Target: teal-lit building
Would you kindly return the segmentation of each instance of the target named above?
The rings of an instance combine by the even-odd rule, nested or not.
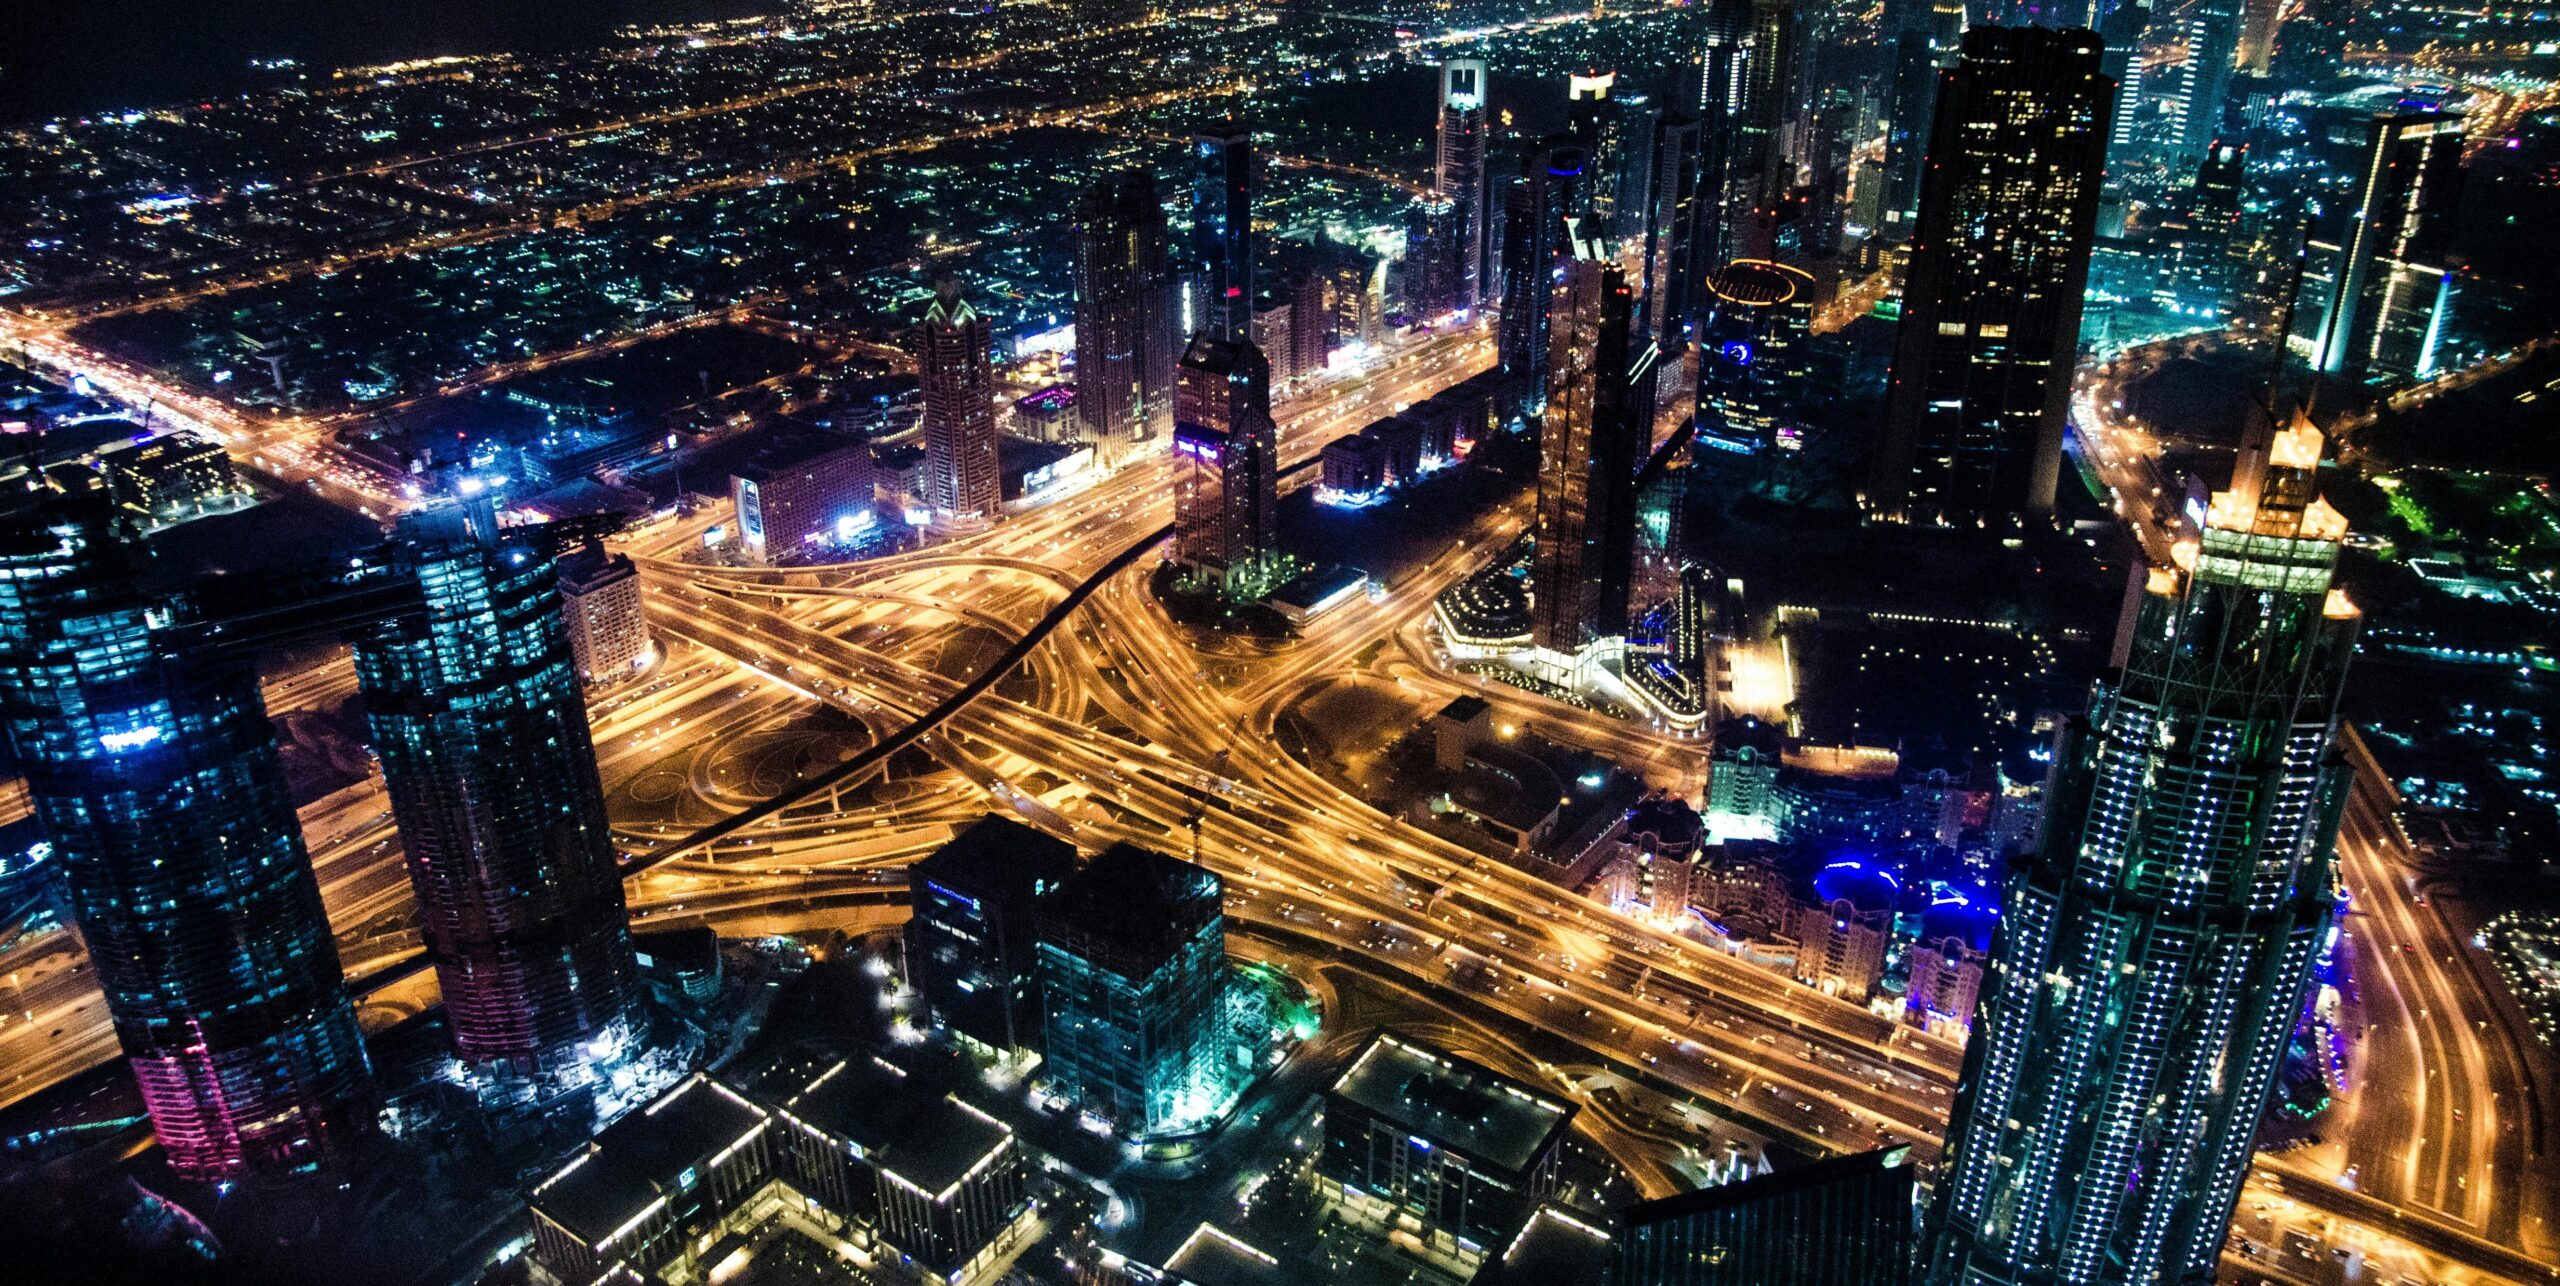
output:
[[[213,1181],[257,1169],[314,1164],[363,1119],[370,1080],[364,1047],[253,670],[238,654],[208,644],[192,603],[151,583],[149,558],[99,497],[54,496],[0,528],[0,709],[37,818],[66,874],[71,904],[119,1040],[169,1162],[180,1174]]]
[[[596,1064],[629,1046],[643,1024],[640,981],[585,708],[577,687],[550,544],[540,532],[502,533],[450,510],[409,519],[377,557],[394,581],[415,583],[417,599],[358,632],[354,660],[417,899],[423,936],[435,967],[459,1056],[478,1069],[518,1075],[553,1075]]]
[[[1097,856],[1044,902],[1039,913],[1039,968],[1045,1008],[1045,1075],[1053,1091],[1125,1135],[1143,1137],[1205,1124],[1226,1101],[1234,1075],[1230,1032],[1224,1020],[1227,984],[1221,881],[1205,868],[1128,844],[1118,844]]]
[[[2332,583],[2346,524],[2316,493],[2321,434],[2302,419],[2242,451],[2233,488],[2213,496],[2201,533],[2178,546],[2173,566],[2154,568],[2123,643],[2121,667],[2103,677],[2058,754],[2043,848],[2013,865],[1983,1002],[1959,1085],[1928,1235],[1926,1280],[1938,1286],[2080,1286],[2211,1282],[2254,1148],[2253,1141],[2338,903],[2333,841],[2345,776],[2332,747],[2357,612]]]

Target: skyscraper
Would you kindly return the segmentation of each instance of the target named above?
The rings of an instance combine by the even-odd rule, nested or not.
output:
[[[1177,561],[1231,590],[1250,591],[1266,580],[1277,555],[1277,428],[1270,411],[1270,365],[1259,348],[1249,343],[1227,343],[1202,336],[1195,338],[1177,370],[1175,552]]]
[[[1248,342],[1254,297],[1254,246],[1251,226],[1255,160],[1250,130],[1240,122],[1226,121],[1202,128],[1193,138],[1191,277],[1192,315],[1184,320],[1184,332],[1233,343]]]
[[[2371,120],[2361,177],[2343,229],[2312,240],[2311,256],[2322,269],[2313,279],[2313,306],[2295,330],[2311,337],[2313,370],[2325,375],[2358,377],[2373,373],[2417,378],[2431,373],[2451,278],[2445,256],[2452,238],[2461,171],[2463,124],[2460,114],[2411,113],[2378,116]]]
[[[1800,268],[1752,258],[1729,263],[1709,277],[1701,304],[1698,349],[1698,442],[1704,447],[1748,455],[1780,445],[1797,446],[1804,426],[1799,408],[1813,395],[1810,362],[1812,276]]]
[[[1534,380],[1543,387],[1547,372],[1549,313],[1558,267],[1568,254],[1568,228],[1577,225],[1588,210],[1588,153],[1569,143],[1552,141],[1524,157],[1521,177],[1508,188],[1503,236],[1503,300],[1496,355],[1506,375]]]
[[[2243,23],[2243,0],[2191,0],[2182,17],[2185,59],[2169,92],[2166,104],[2171,125],[2168,141],[2174,151],[2164,159],[2181,166],[2193,164],[2220,133]]]
[[[1196,1123],[1218,1096],[1226,1051],[1220,1018],[1227,983],[1220,879],[1202,867],[1132,845],[1118,844],[1098,855],[1044,904],[1039,914],[1038,953],[1046,1015],[1045,1073],[1053,1087],[1075,1099],[1079,1107],[1134,1135]]]
[[[253,670],[242,659],[187,640],[197,616],[191,605],[145,588],[148,562],[100,498],[47,498],[0,530],[0,709],[34,812],[67,876],[71,908],[160,1144],[178,1173],[212,1181],[256,1169],[313,1163],[362,1120],[369,1077],[366,1056]]]
[[[579,679],[591,689],[606,687],[638,674],[652,656],[643,599],[636,567],[628,554],[609,553],[599,541],[590,541],[585,547],[559,559],[560,589],[573,664]]]
[[[1967,526],[2052,510],[2058,477],[2061,440],[2096,217],[2113,86],[2099,73],[2100,41],[2090,32],[1975,26],[1964,35],[1962,62],[1941,80],[1888,391],[1882,443],[1865,494],[1870,516],[1891,521]]]
[[[1659,117],[1653,128],[1649,209],[1642,228],[1643,278],[1635,327],[1638,342],[1648,338],[1669,353],[1687,341],[1696,314],[1702,266],[1699,243],[1700,220],[1708,195],[1701,191],[1701,127],[1696,117],[1675,113]]]
[[[1624,168],[1628,143],[1624,107],[1615,96],[1617,77],[1614,71],[1593,69],[1568,76],[1568,136],[1588,157],[1586,187],[1589,215],[1597,222],[1590,235],[1613,235],[1616,227],[1618,190]]]
[[[963,299],[956,281],[942,281],[924,319],[920,338],[919,371],[924,409],[922,428],[926,455],[924,500],[938,513],[963,518],[992,518],[1000,501],[997,430],[992,367],[992,329],[990,323]]]
[[[417,902],[421,933],[434,966],[458,1053],[467,1064],[509,1076],[553,1077],[615,1053],[644,1032],[643,996],[585,708],[574,680],[552,556],[538,535],[502,535],[487,525],[468,532],[448,511],[409,517],[378,557],[392,576],[416,583],[419,604],[358,631],[354,662]]]
[[[2315,486],[2322,435],[2300,416],[2291,426],[2242,448],[2232,489],[2213,495],[2201,533],[2179,544],[2173,566],[2155,568],[2118,644],[2121,665],[2104,677],[2058,749],[2043,850],[2013,862],[1981,1011],[1961,1076],[1929,1226],[1926,1279],[1941,1286],[2211,1282],[2258,1130],[2337,900],[2333,840],[2346,777],[2331,748],[2357,611],[2331,583],[2347,528]]]
[[[1881,231],[1889,244],[1901,244],[1914,228],[1940,75],[1958,47],[1966,20],[1962,0],[1905,0],[1887,10],[1888,33],[1893,41],[1894,65],[1887,111]]]
[[[1075,244],[1077,412],[1087,438],[1107,455],[1168,437],[1171,432],[1173,371],[1179,342],[1173,312],[1175,302],[1164,207],[1152,172],[1133,166],[1108,175],[1085,193],[1078,206]]]
[[[1627,343],[1633,294],[1598,242],[1584,242],[1554,290],[1548,402],[1541,432],[1541,465],[1531,582],[1531,642],[1537,648],[1570,661],[1591,643],[1623,634],[1626,627],[1636,514],[1636,474],[1644,461],[1650,418],[1630,405]]]
[[[1434,179],[1434,194],[1448,205],[1450,281],[1446,297],[1451,310],[1473,310],[1482,299],[1486,255],[1487,129],[1485,118],[1486,64],[1478,59],[1453,59],[1443,64],[1441,100]]]
[[[1007,818],[989,814],[913,866],[908,877],[912,915],[905,931],[908,972],[935,1024],[995,1049],[1037,1048],[1041,1041],[1041,1006],[1037,988],[1035,919],[1040,898],[1059,887],[1075,868],[1074,846]]]

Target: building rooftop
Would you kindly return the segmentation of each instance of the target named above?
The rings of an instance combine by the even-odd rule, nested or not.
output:
[[[1041,939],[1065,945],[1097,964],[1133,978],[1153,973],[1222,909],[1222,888],[1217,876],[1200,866],[1123,842],[1098,855],[1046,902],[1041,913]]]
[[[795,1092],[773,1096],[785,1113],[807,1125],[855,1145],[875,1166],[933,1200],[960,1182],[1012,1137],[1010,1129],[989,1116],[914,1082],[894,1065],[859,1055],[821,1069]],[[787,1065],[772,1070],[759,1087],[794,1069]]]
[[[1593,1223],[1550,1205],[1542,1205],[1502,1253],[1482,1267],[1470,1286],[1573,1286],[1598,1280],[1612,1240],[1607,1232]]]
[[[1300,1279],[1284,1271],[1275,1258],[1230,1233],[1204,1222],[1196,1228],[1163,1266],[1190,1286],[1298,1286]]]
[[[1700,1189],[1625,1207],[1618,1214],[1622,1226],[1631,1228],[1757,1203],[1788,1194],[1852,1180],[1909,1166],[1910,1145],[1900,1145],[1848,1156],[1832,1158],[1746,1180]]]
[[[1468,723],[1485,714],[1490,708],[1489,703],[1480,697],[1472,695],[1462,695],[1450,700],[1438,714],[1440,719],[1456,723]]]
[[[1529,1170],[1564,1130],[1577,1109],[1470,1061],[1382,1032],[1370,1042],[1329,1091],[1438,1146],[1449,1146],[1515,1173]]]
[[[1075,846],[1010,818],[990,814],[969,825],[948,842],[913,865],[909,878],[936,882],[972,901],[981,892],[1013,889],[1023,885],[1054,884],[1065,880],[1075,869]]]
[[[664,1194],[677,1189],[686,1173],[703,1167],[770,1123],[770,1114],[733,1091],[696,1073],[645,1107],[628,1113],[595,1136],[587,1151],[537,1186],[530,1203],[553,1221],[590,1244],[603,1243],[643,1215]]]

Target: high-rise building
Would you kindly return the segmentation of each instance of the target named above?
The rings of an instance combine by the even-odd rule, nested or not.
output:
[[[1668,354],[1686,345],[1696,317],[1702,263],[1698,251],[1702,211],[1712,195],[1701,190],[1701,125],[1695,117],[1677,113],[1661,116],[1653,126],[1648,209],[1640,236],[1643,249],[1643,278],[1634,330],[1638,344],[1650,340]]]
[[[1452,271],[1445,297],[1448,311],[1473,310],[1483,297],[1486,253],[1486,202],[1490,175],[1487,168],[1486,63],[1473,59],[1454,59],[1442,64],[1442,89],[1433,185],[1435,197],[1448,204],[1448,260]]]
[[[1176,300],[1168,249],[1165,210],[1152,172],[1134,167],[1114,172],[1086,192],[1078,205],[1075,247],[1076,294],[1075,309],[1076,408],[1086,437],[1108,456],[1169,438],[1173,421],[1173,372],[1180,344],[1173,313]]]
[[[1965,33],[1961,64],[1942,76],[1888,389],[1883,437],[1864,498],[1871,516],[1884,520],[1968,526],[2051,511],[2059,473],[2061,440],[2096,218],[2113,87],[2098,73],[2100,42],[2088,31],[1976,26]]]
[[[2162,282],[2179,304],[2190,309],[2210,308],[2218,313],[2228,309],[2235,266],[2230,256],[2243,211],[2246,144],[2221,138],[2206,148],[2190,189],[2171,214],[2161,222],[2153,241],[2162,253]]]
[[[922,427],[926,454],[925,501],[939,514],[963,518],[994,517],[1000,501],[991,323],[963,299],[957,282],[942,281],[924,319],[920,335],[919,372],[924,409]]]
[[[2167,132],[2165,138],[2173,149],[2165,159],[2180,166],[2194,163],[2223,129],[2224,115],[2243,23],[2243,0],[2192,0],[2184,9],[2181,20],[2185,57],[2166,95]]]
[[[1040,899],[1063,883],[1075,868],[1074,846],[1004,817],[987,815],[911,868],[909,878],[911,918],[905,930],[908,973],[935,1024],[997,1050],[1039,1047],[1041,1023],[1036,964],[1036,911]]]
[[[1622,1210],[1605,1279],[1609,1286],[1912,1286],[1915,1177],[1908,1144],[1814,1163],[1637,1204]]]
[[[1570,230],[1579,225],[1588,207],[1588,153],[1573,144],[1552,142],[1523,158],[1522,174],[1507,190],[1502,250],[1503,289],[1500,325],[1497,335],[1497,359],[1506,375],[1535,382],[1540,386],[1532,405],[1544,400],[1550,315],[1557,270],[1568,255]]]
[[[1039,966],[1046,1009],[1045,1073],[1053,1089],[1126,1133],[1144,1135],[1199,1122],[1220,1096],[1230,1052],[1222,1017],[1227,984],[1221,883],[1203,867],[1121,843],[1098,855],[1043,904],[1038,917]]]
[[[1887,11],[1894,56],[1893,76],[1887,110],[1880,231],[1890,245],[1905,242],[1916,223],[1918,204],[1941,73],[1955,56],[1966,20],[1962,0],[1906,0]]]
[[[2322,435],[2299,415],[2291,426],[2242,447],[2231,489],[2212,495],[2200,535],[2179,544],[2172,566],[2154,568],[2117,644],[2120,660],[2059,746],[2042,848],[2012,862],[1980,1014],[1961,1075],[1930,1220],[1927,1279],[1934,1283],[2148,1284],[2213,1281],[2258,1129],[2338,902],[2333,843],[2346,778],[2332,747],[2358,613],[2332,582],[2347,527],[2316,491]]]
[[[1614,71],[1591,69],[1568,76],[1568,136],[1586,154],[1589,173],[1586,182],[1588,214],[1595,222],[1585,235],[1612,236],[1617,228],[1619,187],[1623,177],[1629,143],[1624,105],[1615,95],[1617,76]]]
[[[1248,342],[1254,295],[1254,243],[1251,226],[1255,160],[1250,130],[1240,122],[1228,121],[1205,127],[1193,136],[1192,224],[1189,298],[1193,307],[1180,332],[1235,343]]]
[[[1810,362],[1812,275],[1799,268],[1768,260],[1753,259],[1732,262],[1709,276],[1700,305],[1697,351],[1697,440],[1703,447],[1742,454],[1799,445],[1806,427],[1802,410],[1814,395]]]
[[[1463,290],[1459,280],[1465,247],[1461,224],[1465,214],[1454,201],[1435,194],[1416,198],[1406,209],[1406,247],[1402,263],[1404,308],[1414,319],[1429,322],[1458,313]]]
[[[1630,404],[1627,358],[1632,293],[1598,242],[1584,242],[1554,290],[1549,390],[1541,433],[1541,462],[1531,586],[1532,645],[1568,661],[1599,640],[1622,635],[1626,627],[1636,514],[1636,476],[1645,459],[1649,424]]]
[[[2433,371],[2451,279],[2446,253],[2452,238],[2462,170],[2463,120],[2459,114],[2407,113],[2373,118],[2358,186],[2343,229],[2313,238],[2309,253],[2317,267],[2306,282],[2311,299],[2295,332],[2310,338],[2312,368],[2323,375],[2424,377]]]
[[[1197,574],[1213,578],[1230,590],[1250,591],[1266,580],[1277,563],[1277,429],[1270,410],[1270,365],[1254,344],[1219,341],[1196,336],[1177,371],[1175,558]]]
[[[539,537],[464,532],[447,511],[408,518],[379,556],[394,576],[418,585],[421,607],[372,623],[355,636],[355,666],[417,902],[421,934],[434,966],[458,1053],[467,1064],[505,1075],[552,1076],[623,1050],[646,1027],[643,996],[585,708],[575,681],[553,560]]]
[[[628,555],[608,552],[599,541],[590,541],[583,548],[563,556],[558,563],[564,616],[574,669],[580,681],[591,689],[606,687],[638,674],[652,656],[641,586],[635,565]]]
[[[364,1047],[253,670],[243,659],[182,642],[194,608],[145,587],[147,557],[99,499],[59,498],[12,519],[0,534],[0,712],[35,815],[67,877],[71,909],[160,1145],[179,1174],[208,1180],[317,1161],[363,1120],[369,1076]]]

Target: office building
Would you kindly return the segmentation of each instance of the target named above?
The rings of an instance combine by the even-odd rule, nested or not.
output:
[[[1443,298],[1446,311],[1471,311],[1479,304],[1484,290],[1489,172],[1487,168],[1486,63],[1472,59],[1454,59],[1442,64],[1441,102],[1433,180],[1434,197],[1448,206],[1446,215],[1449,279]]]
[[[2165,93],[2164,161],[2182,168],[2196,163],[2222,130],[2244,18],[2242,0],[2193,0],[2181,10],[2183,59]]]
[[[1557,1183],[1558,1149],[1577,1108],[1467,1060],[1387,1031],[1374,1036],[1324,1094],[1323,1141],[1313,1167],[1318,1188],[1352,1217],[1383,1230],[1411,1235],[1443,1254],[1470,1261],[1506,1247]]]
[[[1255,161],[1250,130],[1240,122],[1227,121],[1203,128],[1193,137],[1191,205],[1192,223],[1188,295],[1190,314],[1182,319],[1178,333],[1233,343],[1248,343],[1254,297],[1254,244],[1251,227]]]
[[[1169,440],[1173,422],[1173,373],[1180,345],[1173,313],[1176,301],[1164,207],[1152,172],[1135,167],[1113,172],[1087,191],[1078,205],[1075,239],[1076,410],[1086,437],[1109,459],[1138,445]]]
[[[923,500],[939,515],[964,519],[993,518],[1000,501],[991,324],[962,298],[956,282],[944,281],[924,317],[919,342],[918,365],[923,404],[922,435],[926,453]]]
[[[1914,1286],[1915,1176],[1908,1144],[1813,1163],[1638,1204],[1622,1210],[1605,1281],[1610,1286]]]
[[[0,528],[0,713],[34,814],[67,881],[68,904],[160,1145],[178,1174],[208,1180],[317,1161],[363,1120],[368,1064],[254,672],[245,659],[190,642],[194,608],[147,585],[148,557],[101,498],[56,497]]]
[[[1887,8],[1886,19],[1895,59],[1887,110],[1879,231],[1889,245],[1903,244],[1916,224],[1918,204],[1941,72],[1955,59],[1966,20],[1962,0],[1900,0]]]
[[[499,540],[493,528],[465,534],[447,511],[409,518],[378,557],[397,578],[417,584],[420,605],[372,623],[356,633],[353,660],[416,899],[420,932],[436,974],[457,1054],[474,1068],[505,1076],[562,1076],[611,1058],[644,1032],[647,1018],[591,734],[574,674],[555,566],[538,532]]]
[[[878,518],[873,504],[878,472],[869,443],[839,434],[811,430],[779,437],[736,468],[730,482],[742,550],[751,560],[766,565],[822,557],[830,547],[858,540]]]
[[[592,690],[607,687],[639,674],[653,656],[639,577],[629,555],[607,552],[600,541],[592,541],[559,559],[559,589],[574,671],[580,682]]]
[[[697,1072],[641,1109],[628,1112],[594,1136],[571,1160],[535,1186],[530,1199],[532,1262],[553,1280],[565,1283],[699,1281],[713,1265],[703,1261],[703,1251],[717,1246],[725,1257],[738,1235],[765,1221],[756,1197],[773,1194],[775,1116],[768,1108]]]
[[[1649,200],[1638,242],[1642,249],[1642,278],[1631,342],[1656,344],[1666,355],[1684,350],[1695,318],[1703,263],[1698,255],[1700,223],[1711,194],[1702,191],[1700,166],[1703,160],[1701,126],[1696,117],[1675,113],[1662,116],[1652,124]]]
[[[934,1025],[998,1051],[1040,1047],[1041,1008],[1038,988],[1036,914],[1040,899],[1061,885],[1074,870],[1074,847],[1011,819],[989,814],[913,866],[909,875],[911,918],[904,930],[908,975]]]
[[[1569,668],[1590,644],[1625,633],[1634,549],[1636,474],[1646,458],[1648,418],[1630,406],[1627,361],[1631,293],[1619,268],[1602,256],[1596,243],[1585,243],[1554,290],[1549,390],[1541,432],[1541,461],[1531,582],[1533,645]]]
[[[1390,470],[1387,444],[1364,433],[1356,432],[1335,439],[1323,448],[1320,459],[1321,479],[1320,498],[1334,499],[1337,503],[1358,504],[1374,498],[1387,488]]]
[[[875,1236],[936,1284],[965,1280],[985,1265],[1030,1206],[1023,1151],[1010,1127],[956,1097],[917,1086],[906,1072],[883,1060],[859,1055],[834,1062],[793,1058],[767,1070],[750,1087],[754,1099],[775,1107],[774,1171],[809,1200]]]
[[[1886,521],[1971,526],[2051,513],[2059,474],[2061,441],[2096,218],[2112,88],[2098,71],[2099,41],[2089,32],[1977,26],[1965,33],[1961,63],[1941,79],[1887,396],[1883,437],[1864,496],[1871,517]]]
[[[1934,1283],[2181,1283],[2213,1280],[2266,1106],[2338,904],[2334,832],[2345,781],[2332,747],[2358,613],[2332,582],[2347,528],[2316,490],[2322,434],[2299,416],[2291,426],[2243,445],[2231,489],[2212,495],[2200,536],[2180,544],[2172,566],[2154,568],[2118,643],[2119,667],[2103,680],[2059,747],[2042,847],[2011,863],[1985,993],[1960,1078],[1930,1220],[1927,1279]]]
[[[2240,266],[2231,259],[2238,239],[2244,192],[2246,144],[2217,139],[2206,148],[2190,189],[2160,226],[2153,241],[2159,250],[2161,283],[2174,306],[2226,316],[2235,293],[2232,286]]]
[[[1176,437],[1175,558],[1196,576],[1237,594],[1257,592],[1277,569],[1277,428],[1270,411],[1270,366],[1256,346],[1196,336],[1178,368],[1176,384]]]
[[[1097,856],[1042,905],[1038,918],[1039,969],[1046,1012],[1045,1076],[1052,1090],[1124,1134],[1142,1136],[1200,1124],[1223,1104],[1231,1074],[1230,1037],[1223,1019],[1227,980],[1221,883],[1215,875],[1197,865],[1121,843]]]
[[[1628,143],[1625,106],[1615,95],[1617,77],[1614,71],[1592,69],[1568,75],[1567,134],[1588,158],[1587,211],[1594,224],[1584,235],[1615,236],[1617,227],[1619,190],[1625,172]]]
[[[1571,143],[1552,142],[1524,157],[1522,173],[1506,190],[1502,251],[1502,309],[1497,338],[1497,360],[1505,375],[1536,385],[1530,404],[1533,408],[1544,401],[1552,297],[1559,269],[1569,253],[1569,236],[1586,212],[1588,195],[1588,153]]]
[[[2463,122],[2459,114],[2414,113],[2377,116],[2370,123],[2358,184],[2343,226],[2313,238],[2309,253],[2316,267],[2306,278],[2306,305],[2294,332],[2310,339],[2312,368],[2320,374],[2348,378],[2422,378],[2433,373],[2452,277],[2446,256],[2452,238],[2461,173]]]
[[[1804,270],[1777,261],[1735,260],[1708,276],[1701,301],[1696,351],[1698,443],[1706,448],[1746,455],[1777,447],[1798,448],[1806,434],[1808,404],[1817,396],[1811,371],[1810,350],[1814,278]]]
[[[1401,266],[1405,312],[1414,320],[1428,324],[1456,315],[1462,306],[1459,277],[1464,246],[1461,228],[1464,213],[1454,201],[1435,195],[1417,197],[1406,210],[1406,244]]]

